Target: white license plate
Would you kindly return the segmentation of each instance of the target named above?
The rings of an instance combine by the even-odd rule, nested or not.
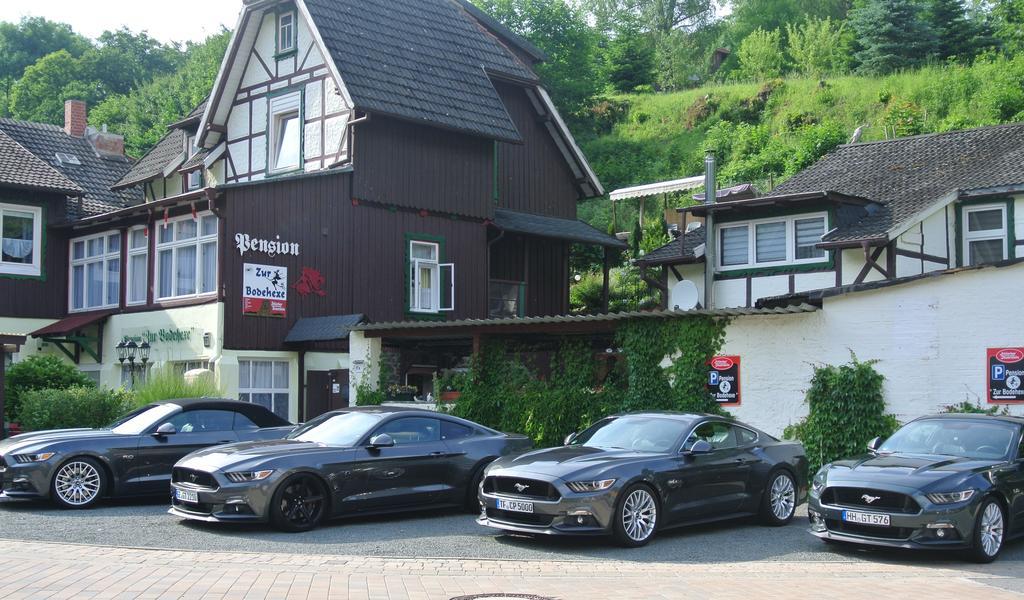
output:
[[[175,498],[180,501],[185,502],[194,503],[198,503],[199,501],[197,492],[193,491],[179,489],[175,489]]]
[[[842,520],[847,522],[875,526],[890,526],[890,515],[886,514],[867,513],[852,511],[842,511]]]
[[[497,499],[497,508],[501,510],[524,513],[534,513],[534,506],[533,502],[515,501],[511,500]]]

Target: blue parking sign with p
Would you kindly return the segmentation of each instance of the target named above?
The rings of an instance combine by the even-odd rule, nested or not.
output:
[[[709,386],[718,386],[720,379],[720,375],[718,371],[710,371],[709,376]]]
[[[1006,369],[1005,365],[997,364],[992,366],[992,381],[1001,381],[1005,380]]]

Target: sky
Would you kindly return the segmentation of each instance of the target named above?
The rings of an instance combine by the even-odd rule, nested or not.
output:
[[[41,16],[51,20],[69,23],[75,31],[93,39],[99,36],[103,31],[117,29],[126,26],[133,31],[148,31],[149,35],[163,42],[178,41],[201,41],[210,35],[219,31],[221,26],[233,29],[242,6],[241,0],[0,0],[0,21],[18,21],[24,16]]]

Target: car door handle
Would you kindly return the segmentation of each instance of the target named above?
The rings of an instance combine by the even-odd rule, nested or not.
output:
[[[431,456],[436,457],[441,456],[445,456],[447,453],[439,451],[435,451],[437,452],[432,452],[428,455]]]
[[[232,440],[221,440],[217,442],[215,443],[217,444],[225,444],[232,443]]]

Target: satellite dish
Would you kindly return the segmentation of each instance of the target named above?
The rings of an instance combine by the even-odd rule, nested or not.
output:
[[[697,307],[699,299],[699,294],[697,286],[693,281],[687,280],[683,280],[676,283],[671,289],[669,295],[669,306],[677,310],[690,310]]]

